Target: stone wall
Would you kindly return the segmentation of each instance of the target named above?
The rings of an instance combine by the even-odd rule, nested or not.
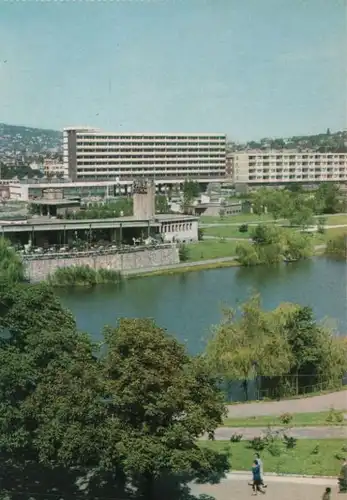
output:
[[[29,280],[33,282],[43,281],[59,267],[78,266],[85,265],[95,269],[99,269],[103,268],[121,271],[155,268],[158,267],[172,265],[179,263],[179,256],[178,249],[175,245],[171,245],[158,248],[144,249],[143,248],[132,251],[102,254],[94,253],[79,255],[63,254],[65,255],[43,255],[28,259],[25,259],[26,271],[26,275]]]

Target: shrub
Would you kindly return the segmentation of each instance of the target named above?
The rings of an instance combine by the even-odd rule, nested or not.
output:
[[[233,443],[239,442],[241,441],[243,436],[242,434],[238,434],[234,433],[230,438],[230,442],[235,442]]]
[[[202,241],[204,237],[204,232],[205,232],[203,228],[198,228],[198,241]]]
[[[287,449],[293,449],[295,448],[297,443],[297,439],[293,437],[285,435],[284,434],[283,441]]]
[[[179,256],[180,262],[185,262],[189,260],[189,250],[186,245],[182,244],[179,248]]]
[[[339,424],[343,422],[344,421],[344,417],[343,412],[335,410],[334,408],[331,408],[326,419],[326,422],[333,425],[334,424]]]
[[[110,269],[102,269],[96,270],[87,265],[83,266],[71,266],[58,268],[48,279],[49,283],[54,286],[93,286],[98,284],[113,283],[119,283],[122,279],[121,273],[119,271]]]
[[[248,224],[243,224],[239,226],[239,232],[242,233],[247,233],[248,231]]]
[[[281,448],[281,443],[279,439],[274,439],[268,444],[267,448],[269,452],[272,456],[280,456],[281,454],[282,449]]]
[[[279,418],[280,422],[285,425],[288,425],[293,419],[293,415],[292,415],[289,413],[283,413]]]
[[[267,438],[261,437],[254,437],[253,439],[249,441],[249,446],[255,451],[260,452],[258,451],[263,451],[267,446],[268,445],[268,441]]]

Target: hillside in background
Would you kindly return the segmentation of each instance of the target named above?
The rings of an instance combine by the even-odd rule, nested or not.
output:
[[[23,154],[27,155],[34,154],[38,154],[48,152],[62,152],[62,132],[59,131],[21,126],[11,125],[0,123],[0,153],[6,154],[7,153]]]
[[[18,155],[23,154],[27,156],[48,153],[62,153],[62,132],[60,131],[22,126],[11,125],[0,123],[0,155]],[[295,136],[288,138],[264,138],[258,141],[251,141],[244,143],[239,143],[228,140],[228,151],[231,152],[249,149],[258,149],[262,150],[273,149],[277,150],[288,149],[294,149],[302,151],[307,149],[320,152],[347,152],[347,131],[330,132],[328,128],[325,133],[315,135],[299,136]]]
[[[290,149],[302,151],[307,150],[311,150],[319,152],[338,152],[342,153],[347,152],[347,131],[330,132],[328,128],[325,133],[315,135],[295,136],[288,138],[264,138],[258,141],[250,141],[246,143],[238,143],[231,141],[228,142],[228,151],[231,152],[249,149],[256,149],[265,150],[272,149],[277,150]]]

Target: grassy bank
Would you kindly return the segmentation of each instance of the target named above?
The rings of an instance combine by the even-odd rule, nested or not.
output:
[[[122,279],[121,273],[119,271],[104,269],[95,270],[88,266],[70,266],[68,267],[62,267],[57,269],[53,274],[49,276],[48,281],[51,285],[56,287],[77,286],[93,286],[98,284],[115,283],[119,283]]]
[[[220,240],[205,240],[187,245],[188,253],[188,262],[216,259],[218,258],[233,257],[236,255],[235,253],[237,242],[232,241]]]
[[[345,449],[346,441],[339,439],[315,440],[304,440],[298,440],[295,449],[286,449],[284,445],[281,447],[277,448],[278,455],[274,454],[274,450],[265,449],[261,453],[261,457],[264,463],[264,473],[270,472],[279,473],[305,475],[330,476],[338,476],[341,466],[341,459],[346,453]],[[254,459],[254,451],[249,445],[249,441],[243,441],[236,443],[231,443],[228,441],[202,441],[198,444],[212,449],[220,451],[228,450],[229,459],[232,470],[249,471]]]
[[[303,413],[293,414],[292,419],[289,424],[290,427],[324,426],[335,425],[342,425],[347,426],[347,420],[343,420],[343,412],[333,412],[325,411],[327,412]],[[267,416],[262,416],[242,418],[229,418],[225,419],[223,425],[227,427],[258,427],[279,426],[283,426],[280,416],[266,415]],[[334,419],[332,421],[328,419]],[[347,436],[347,429],[346,434]]]

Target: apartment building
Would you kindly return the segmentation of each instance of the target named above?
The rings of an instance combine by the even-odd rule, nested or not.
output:
[[[67,178],[68,176],[68,172],[63,163],[55,159],[45,159],[44,162],[43,166],[43,170],[45,177],[54,177]]]
[[[237,184],[247,183],[248,184],[282,184],[295,182],[308,183],[323,182],[327,181],[342,182],[347,181],[347,153],[326,153],[308,152],[286,151],[258,151],[236,152],[231,155],[232,160],[233,182]]]
[[[97,179],[102,180],[118,179],[122,180],[140,177],[167,179],[177,178],[183,180],[187,178],[219,179],[225,176],[226,160],[226,136],[222,134],[133,134],[107,133],[93,128],[65,128],[63,148],[64,167],[72,181]]]

